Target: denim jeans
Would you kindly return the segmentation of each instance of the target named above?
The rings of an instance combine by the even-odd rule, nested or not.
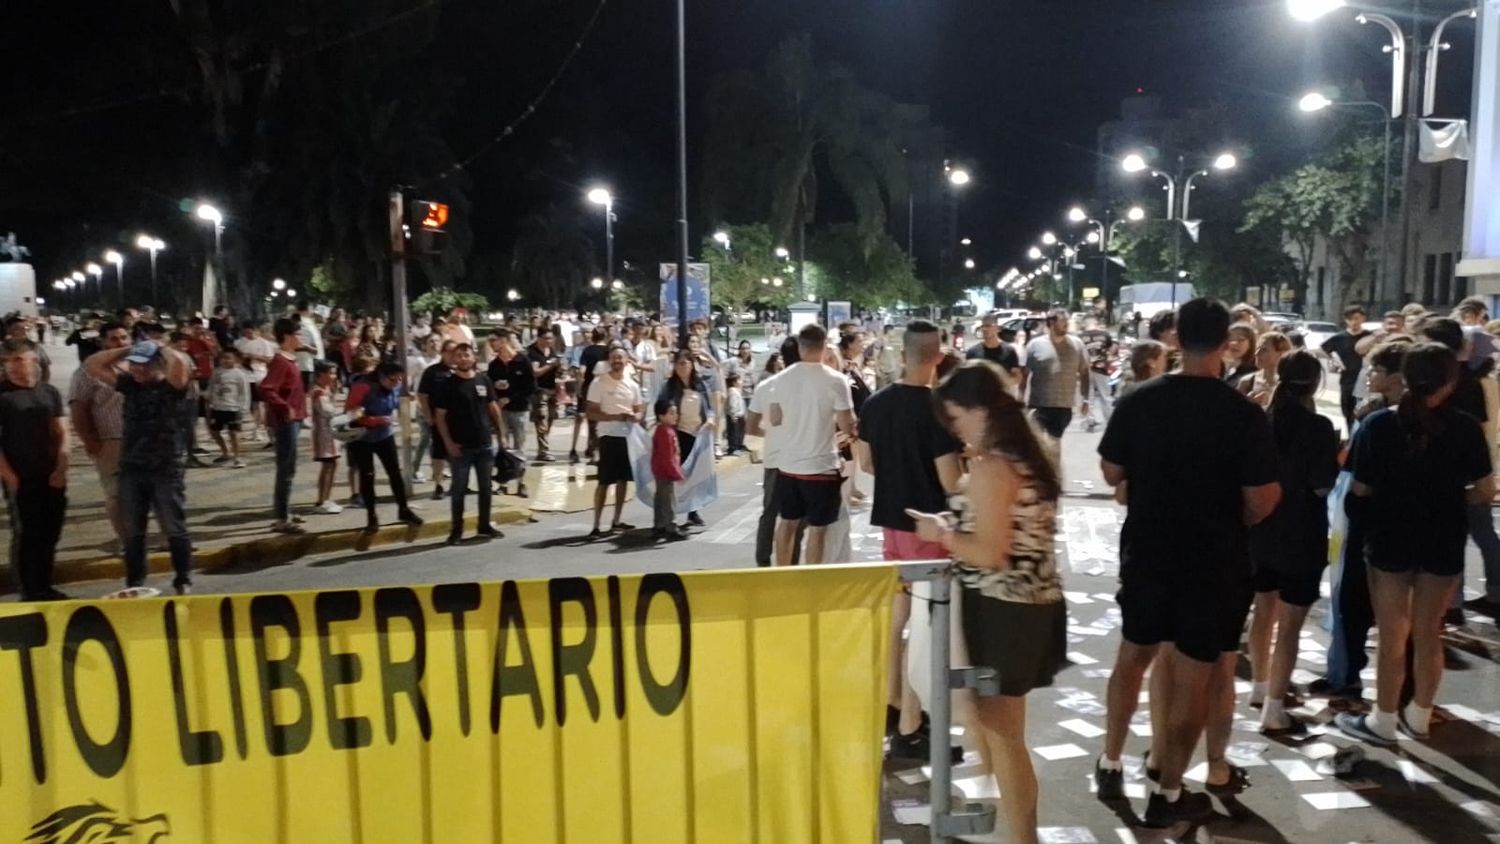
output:
[[[459,456],[450,458],[452,473],[452,484],[450,494],[451,517],[452,521],[451,533],[458,536],[463,532],[464,523],[465,501],[470,470],[475,471],[478,500],[478,528],[491,527],[491,494],[495,452],[491,446],[475,448],[464,448]]]
[[[122,518],[127,533],[125,545],[126,586],[139,586],[144,584],[148,572],[146,545],[148,517],[154,510],[161,529],[167,536],[175,576],[174,585],[191,583],[192,544],[185,520],[185,492],[182,474],[147,471],[123,467],[120,474],[120,495]]]
[[[302,422],[298,421],[291,421],[277,427],[274,432],[275,454],[275,477],[273,507],[275,521],[284,522],[290,520],[290,501],[291,487],[296,472],[298,443]]]
[[[1489,501],[1469,505],[1469,535],[1478,547],[1481,554],[1485,581],[1485,595],[1492,600],[1500,600],[1500,538],[1495,531],[1493,512]],[[1460,605],[1463,600],[1463,589],[1461,584],[1459,589],[1455,590],[1454,606]]]
[[[504,429],[502,433],[502,447],[520,454],[524,454],[526,434],[526,427],[529,415],[529,411],[516,411],[502,410],[502,420]]]

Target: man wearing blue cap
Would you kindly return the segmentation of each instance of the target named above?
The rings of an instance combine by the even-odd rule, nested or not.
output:
[[[126,535],[125,545],[126,587],[143,587],[147,575],[146,534],[148,513],[154,511],[168,542],[175,575],[173,584],[178,594],[187,594],[191,588],[192,544],[185,521],[184,458],[181,408],[193,371],[190,357],[149,339],[126,348],[99,352],[86,360],[85,367],[94,378],[113,385],[124,398],[120,489],[121,513]],[[119,374],[115,367],[122,358],[129,366],[129,374]]]

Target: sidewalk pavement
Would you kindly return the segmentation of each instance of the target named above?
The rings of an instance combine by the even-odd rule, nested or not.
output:
[[[194,568],[199,571],[280,565],[302,557],[445,539],[451,528],[450,501],[432,501],[433,481],[409,489],[412,507],[427,523],[415,528],[395,523],[396,508],[383,472],[377,467],[378,514],[385,524],[374,536],[363,533],[365,510],[349,506],[348,459],[340,460],[333,496],[345,509],[337,515],[312,514],[320,465],[310,459],[310,434],[304,428],[292,493],[293,512],[303,518],[304,535],[270,533],[275,454],[263,442],[241,442],[243,470],[219,466],[186,470],[187,522],[194,541]],[[68,479],[68,514],[58,549],[54,579],[58,583],[124,578],[124,565],[104,510],[102,492],[92,463],[80,446],[74,445]],[[537,520],[537,514],[586,512],[592,508],[596,467],[566,462],[574,421],[562,418],[554,424],[550,438],[557,463],[529,465],[526,477],[530,498],[496,493],[493,502],[493,520],[499,526]],[[149,536],[151,573],[171,572],[165,541],[153,517]],[[476,528],[477,495],[471,493],[466,500],[466,533]],[[745,457],[723,458],[718,465],[721,474],[749,464]],[[14,579],[8,564],[0,569],[0,591],[14,590]],[[0,511],[0,524],[9,533],[8,515]],[[527,449],[528,458],[535,456],[534,433]],[[212,445],[204,433],[199,445]],[[431,474],[425,458],[421,468]]]

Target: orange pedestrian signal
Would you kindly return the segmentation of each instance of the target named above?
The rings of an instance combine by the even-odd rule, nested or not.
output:
[[[449,207],[446,203],[422,202],[420,206],[426,206],[420,224],[423,228],[439,230],[445,228],[449,218]]]
[[[412,217],[415,223],[412,229],[411,238],[415,253],[425,255],[436,255],[442,252],[446,244],[446,226],[449,220],[450,206],[446,203],[418,200],[412,204]]]

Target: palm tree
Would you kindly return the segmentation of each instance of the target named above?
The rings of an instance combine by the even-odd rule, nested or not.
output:
[[[712,85],[708,106],[705,181],[705,210],[709,218],[750,221],[767,220],[773,236],[783,242],[816,218],[821,173],[826,172],[853,204],[860,233],[872,245],[885,229],[887,202],[905,196],[908,189],[902,139],[928,122],[925,108],[900,104],[860,85],[848,70],[815,62],[810,37],[801,34],[785,41],[773,52],[762,72],[741,71],[718,77]]]

